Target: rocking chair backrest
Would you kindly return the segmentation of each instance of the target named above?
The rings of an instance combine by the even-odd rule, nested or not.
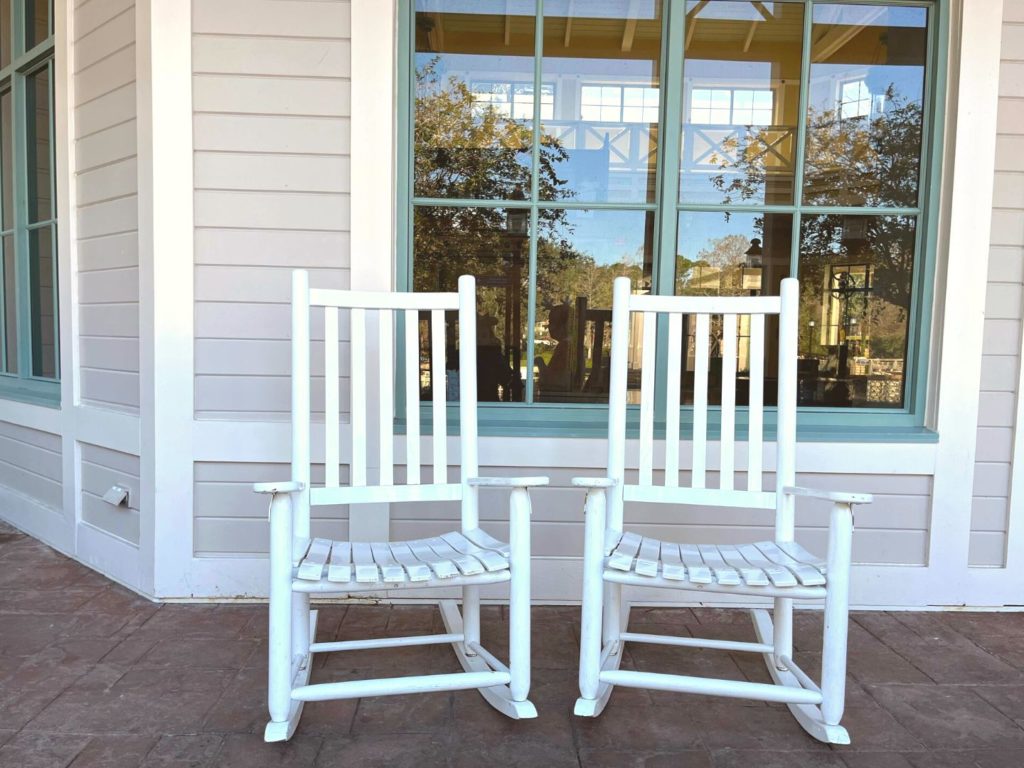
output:
[[[474,277],[461,276],[457,293],[395,293],[310,289],[306,271],[293,272],[292,329],[292,479],[303,482],[306,488],[296,513],[295,536],[309,537],[309,506],[422,501],[461,500],[464,527],[477,527],[476,491],[465,486],[465,480],[478,474],[476,356],[476,302]],[[310,399],[311,307],[323,307],[324,326],[324,440],[325,485],[310,489],[311,404]],[[461,478],[459,483],[447,482],[446,312],[458,310],[460,439]],[[432,475],[430,483],[422,482],[420,442],[420,313],[429,313],[432,408]],[[341,485],[339,322],[341,313],[348,314],[350,418],[349,484]],[[405,440],[406,484],[396,486],[394,472],[395,359],[399,356],[395,316],[403,317]],[[377,478],[368,477],[368,421],[377,425]],[[368,351],[377,350],[378,375],[374,377],[379,386],[368,393]],[[367,315],[376,315],[377,334],[367,334]]]
[[[780,296],[746,297],[708,297],[633,295],[628,277],[615,279],[613,305],[609,429],[608,475],[619,481],[609,500],[609,529],[622,531],[624,501],[771,509],[776,509],[776,531],[783,541],[792,539],[793,509],[781,487],[794,484],[796,433],[798,280],[791,278],[782,280]],[[779,315],[777,418],[775,488],[763,489],[765,316]],[[642,344],[639,439],[639,474],[637,484],[625,484],[625,448],[627,401],[627,374],[631,329],[630,319],[636,314],[642,317]],[[691,487],[679,487],[680,451],[680,408],[680,394],[684,315],[691,317],[694,328],[694,385]],[[718,488],[708,488],[708,390],[711,317],[721,316],[721,427]],[[738,351],[738,316],[750,316],[748,433],[745,488],[736,488],[736,379]],[[665,419],[664,485],[654,485],[654,426],[656,377],[656,333],[659,315],[667,318],[667,356],[664,385]]]

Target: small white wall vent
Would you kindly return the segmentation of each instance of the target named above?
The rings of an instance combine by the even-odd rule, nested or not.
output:
[[[104,494],[102,498],[106,502],[114,506],[118,506],[122,505],[129,506],[130,490],[124,486],[116,485],[112,485]]]

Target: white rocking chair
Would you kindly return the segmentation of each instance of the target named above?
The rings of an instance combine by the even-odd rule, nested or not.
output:
[[[309,289],[307,272],[297,270],[293,276],[292,335],[292,479],[286,482],[256,484],[255,492],[270,494],[269,720],[265,741],[286,741],[295,731],[305,702],[423,692],[477,689],[492,706],[512,718],[536,718],[536,709],[527,699],[530,683],[530,502],[527,487],[547,484],[547,478],[477,478],[476,303],[474,278],[461,276],[458,293],[377,293]],[[336,642],[314,642],[317,612],[310,610],[309,596],[438,587],[462,587],[462,612],[452,599],[440,603],[446,634]],[[320,505],[348,505],[354,516],[357,504],[431,502],[444,500],[461,501],[461,530],[422,540],[367,543],[310,538],[310,507]],[[451,643],[465,672],[312,684],[308,683],[314,653]],[[325,486],[310,488],[310,307],[323,307],[325,400],[324,454]],[[447,477],[445,311],[457,310],[459,346],[460,480],[452,484]],[[507,667],[480,645],[480,586],[510,582],[510,659]],[[420,479],[420,312],[429,312],[431,337],[433,474],[429,484]],[[404,315],[406,485],[394,484],[393,391],[394,313]],[[351,426],[350,485],[340,485],[339,310],[349,310]],[[511,488],[510,544],[497,541],[479,528],[478,490],[481,485]],[[379,382],[378,402],[367,406],[367,312],[378,314]],[[367,484],[367,413],[376,411],[379,426],[379,482]]]
[[[844,706],[853,504],[871,502],[868,494],[826,492],[795,487],[798,313],[798,280],[783,279],[780,297],[676,297],[631,295],[629,278],[615,280],[612,329],[608,478],[577,478],[573,484],[587,488],[580,669],[576,715],[597,717],[604,708],[615,685],[786,703],[806,732],[824,742],[847,744],[850,736],[840,724]],[[757,643],[633,633],[627,631],[628,611],[622,604],[622,585],[774,598],[773,611],[752,610]],[[623,529],[624,501],[775,510],[775,533],[773,541],[737,546],[682,544],[654,539]],[[774,684],[726,680],[618,669],[626,641],[762,653]],[[656,326],[660,315],[667,330],[665,403],[679,404],[684,314],[694,321],[695,370],[691,487],[679,487],[680,440],[679,407],[665,407],[664,485],[653,484]],[[762,489],[765,322],[766,315],[779,315],[777,452],[774,489]],[[823,600],[826,606],[820,688],[793,660],[793,600]],[[639,473],[637,483],[624,482],[627,405],[627,360],[630,344],[630,317],[642,314],[642,365],[639,421]],[[722,317],[721,429],[718,488],[707,488],[709,335],[711,315]],[[737,317],[749,315],[749,428],[745,489],[735,488],[736,424]],[[827,560],[821,561],[794,541],[795,497],[812,497],[832,502]]]

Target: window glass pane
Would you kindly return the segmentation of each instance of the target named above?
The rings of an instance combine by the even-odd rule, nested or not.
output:
[[[525,335],[528,298],[529,246],[529,211],[520,209],[430,207],[416,207],[414,218],[414,257],[413,284],[416,291],[456,291],[458,276],[471,273],[477,279],[478,396],[481,401],[522,401],[525,364]],[[451,322],[448,331],[448,366],[457,366],[456,346],[457,326]],[[427,345],[422,358],[429,362],[429,349]],[[455,395],[449,399],[457,399],[457,387],[450,387]],[[423,390],[423,398],[429,399],[429,390]],[[420,332],[425,343],[428,337]]]
[[[551,167],[543,169],[552,182],[541,186],[541,199],[549,200],[567,199],[603,202],[654,202],[655,195],[662,18],[661,0],[604,0],[599,3],[573,3],[566,0],[545,1],[543,79],[555,83],[554,118],[543,120],[542,139]]]
[[[723,0],[696,2],[687,3],[683,97],[683,129],[681,163],[680,197],[682,202],[724,204],[737,203],[789,204],[793,202],[793,174],[796,131],[799,111],[803,5],[781,2],[754,3]]]
[[[650,292],[654,231],[654,213],[642,211],[619,211],[545,210],[543,216],[537,250],[537,289],[535,337],[535,400],[539,402],[607,403],[613,280],[619,276],[631,277],[634,292]],[[640,332],[633,328],[629,368],[630,389],[639,389],[640,355]]]
[[[29,222],[35,222],[50,219],[52,215],[51,184],[51,154],[50,137],[51,115],[49,91],[49,69],[45,68],[26,78],[27,137],[28,153],[28,198]]]
[[[793,221],[792,214],[697,212],[684,212],[679,215],[678,244],[676,258],[676,295],[736,296],[779,295],[781,280],[789,276]],[[721,316],[711,317],[708,403],[720,404],[722,376]],[[738,320],[738,348],[736,402],[742,406],[749,402],[749,316],[741,316]],[[773,405],[777,388],[776,383],[778,358],[777,339],[778,329],[777,318],[768,317],[765,330],[765,402]],[[693,404],[695,356],[695,322],[685,316],[685,347],[682,354],[681,403]]]
[[[18,373],[18,348],[16,294],[16,279],[14,241],[13,235],[5,235],[2,239],[4,301],[3,314],[5,332],[3,342],[5,346],[6,358],[6,371],[10,373]]]
[[[415,22],[414,192],[419,197],[448,198],[525,199],[530,196],[532,147],[531,120],[533,109],[535,3],[531,0],[417,0]],[[541,94],[542,112],[554,102],[551,88]],[[542,183],[551,183],[551,174],[542,174]]]
[[[7,230],[14,226],[13,179],[13,143],[12,120],[12,95],[9,90],[0,95],[0,168],[2,195],[0,202],[2,206],[2,229]]]
[[[801,404],[835,407],[902,407],[904,399],[904,387],[915,240],[915,219],[911,217],[877,216],[804,216],[802,220],[799,272],[801,289],[799,386]]]
[[[25,49],[29,50],[49,37],[50,21],[50,8],[51,0],[24,0],[25,26]],[[4,4],[8,4],[7,0],[3,0]]]
[[[924,78],[927,49],[927,10],[923,8],[864,5],[815,5],[811,59],[804,200],[810,204],[856,206],[917,206],[919,173],[922,139]]]
[[[31,320],[32,324],[32,374],[39,377],[56,378],[57,373],[55,327],[55,303],[56,287],[54,279],[53,239],[51,227],[47,226],[29,231],[30,259]]]
[[[0,67],[6,67],[11,61],[11,45],[12,39],[11,16],[11,5],[9,0],[0,0]]]

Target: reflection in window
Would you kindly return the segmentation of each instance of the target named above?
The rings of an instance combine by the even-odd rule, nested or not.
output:
[[[609,387],[609,367],[613,281],[618,276],[629,276],[635,292],[648,292],[650,288],[654,233],[654,214],[642,211],[562,211],[552,211],[551,227],[538,240],[536,325],[534,329],[535,399],[540,402],[607,402]],[[638,388],[639,357],[632,354],[630,368],[636,370],[630,388]]]
[[[470,271],[478,277],[481,400],[498,402],[597,403],[606,401],[612,280],[628,274],[636,291],[717,296],[777,295],[783,277],[800,278],[799,398],[804,406],[847,408],[905,407],[909,321],[919,287],[912,284],[924,239],[917,236],[925,85],[932,7],[923,3],[684,0],[682,34],[670,39],[665,0],[545,0],[541,19],[532,0],[416,0],[413,94],[413,282],[416,290],[455,290],[457,276]],[[746,403],[749,319],[740,317],[736,402]],[[720,394],[721,318],[711,321],[710,402]],[[694,329],[688,325],[682,359],[682,402],[693,402]],[[766,338],[765,396],[773,391],[778,359],[771,318]],[[679,168],[660,168],[662,139],[679,129]],[[631,359],[630,388],[637,384],[639,357]],[[631,352],[639,354],[639,330],[630,328]],[[806,142],[796,142],[801,118],[806,121]],[[805,20],[812,26],[804,49]]]
[[[682,212],[679,217],[676,263],[676,295],[736,296],[779,295],[781,280],[790,275],[793,216],[788,214],[738,212],[726,214],[719,212]],[[718,404],[721,393],[722,359],[722,316],[712,316],[710,330],[709,403]],[[738,357],[736,387],[737,404],[747,405],[749,391],[749,316],[739,316],[738,321]],[[682,404],[692,404],[693,398],[696,344],[694,323],[687,317],[684,343],[681,400]],[[774,382],[777,376],[777,318],[768,317],[765,344],[765,382]],[[765,386],[765,397],[773,398],[776,388],[773,383]]]
[[[771,90],[733,89],[693,89],[691,96],[690,119],[691,124],[709,125],[714,124],[739,125],[771,125],[773,110],[773,96]]]
[[[802,38],[804,7],[801,3],[752,3],[746,0],[716,0],[712,2],[688,2],[687,7],[684,64],[682,139],[679,198],[682,203],[717,204],[792,204],[793,181],[800,96]]]
[[[647,87],[583,85],[581,91],[581,118],[586,121],[599,122],[657,123],[659,118],[659,91],[655,88]]]
[[[871,95],[866,82],[862,79],[840,83],[839,110],[842,120],[869,116],[871,112]]]
[[[487,109],[493,109],[503,117],[518,120],[532,120],[534,108],[534,87],[532,81],[528,83],[475,81],[471,87],[472,95],[478,114],[483,117]],[[540,114],[542,119],[551,119],[553,115],[554,86],[550,84],[543,84],[541,90]]]
[[[416,207],[413,224],[414,236],[414,290],[425,292],[456,291],[458,276],[472,273],[477,279],[478,345],[478,398],[484,402],[521,402],[524,398],[524,380],[529,261],[529,210],[521,209],[434,207]],[[457,366],[456,342],[458,329],[450,324],[446,345],[448,366]],[[429,366],[429,328],[424,324],[421,334],[423,343],[421,357]],[[423,399],[430,399],[429,385],[421,391]],[[544,221],[542,226],[551,227],[550,222]]]
[[[801,404],[838,407],[899,407],[903,405],[916,221],[910,217],[822,215],[804,217],[801,224],[800,276],[801,280],[800,347],[800,398]]]
[[[805,202],[816,205],[913,207],[917,205],[922,141],[924,85],[928,13],[926,8],[855,5],[814,5],[809,99],[808,103],[804,193]]]

